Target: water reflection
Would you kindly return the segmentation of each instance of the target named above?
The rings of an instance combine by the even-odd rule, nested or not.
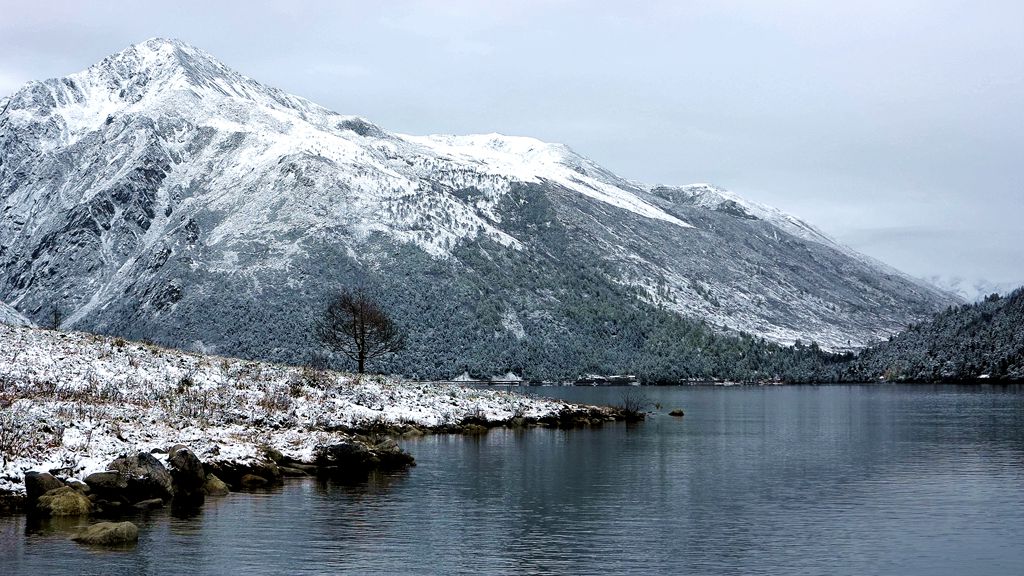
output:
[[[73,535],[80,528],[89,524],[88,519],[84,517],[47,517],[36,514],[25,516],[24,523],[24,532],[26,536],[48,537],[58,535]]]
[[[661,388],[644,390],[663,411],[639,426],[607,425],[597,430],[497,429],[478,437],[429,436],[404,442],[420,465],[398,475],[378,474],[359,484],[313,479],[295,481],[278,490],[210,499],[199,514],[180,517],[165,510],[137,519],[143,532],[135,552],[99,558],[69,543],[58,528],[28,527],[25,517],[0,519],[0,573],[252,573],[508,573],[1017,574],[1024,561],[1018,538],[1024,526],[1024,395],[1020,387],[892,386],[862,387],[823,386],[792,388]],[[543,389],[571,400],[614,404],[620,396],[617,389]],[[682,420],[664,414],[677,406],[687,411]]]

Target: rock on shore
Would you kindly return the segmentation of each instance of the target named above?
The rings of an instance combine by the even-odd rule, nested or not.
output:
[[[194,453],[185,446],[175,445],[168,453],[169,471],[161,461],[148,452],[120,456],[109,463],[106,470],[88,475],[83,482],[69,479],[68,484],[48,473],[28,472],[25,477],[27,511],[52,516],[84,515],[94,512],[114,516],[129,511],[148,510],[166,505],[194,507],[202,504],[206,495],[217,496],[229,493],[229,485],[236,490],[252,490],[280,484],[283,477],[277,462],[269,458],[247,463],[213,461],[204,465]],[[373,443],[352,437],[347,442],[318,447],[316,463],[305,463],[294,461],[274,450],[268,450],[269,455],[306,475],[323,475],[357,479],[366,477],[375,470],[390,471],[414,465],[414,458],[389,439]],[[222,482],[218,474],[228,480]]]
[[[92,509],[92,503],[85,495],[71,487],[65,486],[48,491],[40,497],[36,503],[36,510],[44,515],[53,516],[76,516],[87,515]]]

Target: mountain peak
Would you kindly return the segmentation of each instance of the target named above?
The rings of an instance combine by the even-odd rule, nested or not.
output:
[[[253,81],[230,69],[210,54],[181,40],[156,37],[140,42],[106,58],[80,75],[98,74],[107,78],[166,88],[197,87],[216,87],[222,89],[230,85]]]
[[[194,46],[177,39],[157,38],[152,38],[130,46],[118,53],[111,55],[96,65],[100,67],[115,65],[139,72],[168,66],[187,68],[199,65],[205,68],[221,69],[225,71],[230,71],[214,57],[208,53]]]
[[[165,57],[177,53],[185,53],[202,52],[198,48],[181,40],[174,38],[153,37],[129,46],[120,52],[111,56],[114,57],[131,53],[152,55],[158,57],[163,56]]]
[[[156,37],[132,45],[77,73],[64,77],[29,83],[10,98],[10,108],[22,111],[12,119],[19,125],[40,121],[49,122],[42,135],[54,142],[67,145],[100,128],[114,117],[129,114],[153,116],[160,110],[194,110],[202,107],[215,117],[226,101],[244,100],[262,109],[284,110],[303,119],[314,117],[324,121],[331,121],[336,115],[306,100],[264,85],[235,71],[204,50],[181,40]]]
[[[200,50],[193,45],[176,38],[153,37],[133,45],[129,48],[154,50],[155,51],[178,49],[188,51],[196,51]]]

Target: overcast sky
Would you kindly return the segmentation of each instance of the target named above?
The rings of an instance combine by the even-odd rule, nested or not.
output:
[[[847,244],[910,273],[1024,284],[1024,1],[881,1],[819,2],[815,1],[687,2],[508,1],[338,2],[137,2],[0,2],[0,96],[10,94],[26,81],[73,73],[128,45],[155,36],[176,37],[205,49],[242,73],[344,113],[361,115],[389,130],[415,134],[502,132],[564,143],[627,178],[666,185],[707,181],[798,215]]]

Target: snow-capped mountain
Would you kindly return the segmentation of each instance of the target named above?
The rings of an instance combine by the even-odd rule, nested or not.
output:
[[[377,292],[411,330],[410,346],[396,366],[425,375],[456,375],[483,357],[501,371],[561,350],[565,339],[592,355],[615,347],[631,330],[617,314],[626,309],[701,318],[723,330],[741,330],[783,343],[801,339],[840,349],[887,335],[953,301],[949,295],[858,255],[797,218],[708,185],[648,186],[620,178],[562,145],[503,135],[413,136],[391,133],[359,117],[341,115],[238,74],[202,50],[175,40],[151,39],[69,77],[30,83],[0,104],[0,297],[37,322],[59,306],[68,326],[182,345],[195,342],[224,352],[286,360],[303,360],[312,348],[307,326],[330,289],[356,281]],[[591,371],[616,363],[590,357]]]

